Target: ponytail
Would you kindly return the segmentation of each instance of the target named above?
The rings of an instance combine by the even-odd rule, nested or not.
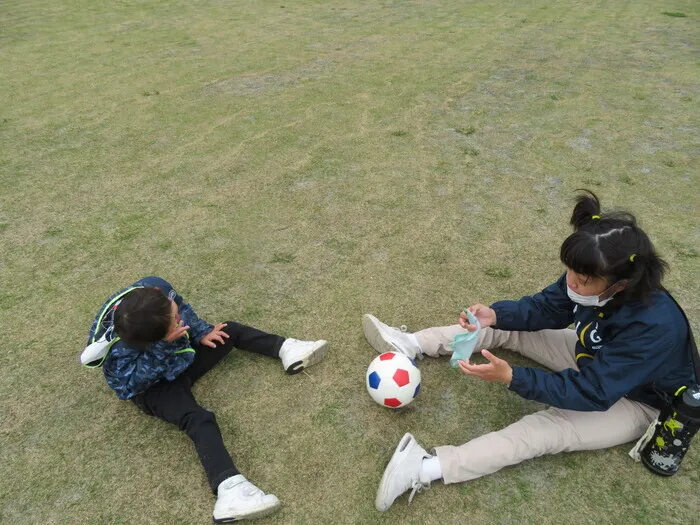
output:
[[[578,231],[580,228],[593,221],[601,219],[601,208],[599,199],[594,193],[588,190],[577,190],[585,193],[576,197],[576,203],[570,219],[570,224],[574,227],[574,231]]]

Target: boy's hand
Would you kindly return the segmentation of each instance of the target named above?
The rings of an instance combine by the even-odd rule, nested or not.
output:
[[[479,321],[482,328],[485,328],[496,324],[496,312],[491,308],[481,304],[477,304],[468,308],[468,311],[472,313]],[[466,313],[460,311],[460,316],[458,322],[461,326],[471,332],[476,330],[478,326],[470,324]]]
[[[489,382],[498,381],[510,386],[512,380],[513,372],[511,367],[506,361],[495,356],[485,349],[480,352],[489,362],[488,364],[478,365],[471,364],[469,361],[458,361],[459,368],[464,374],[478,377]]]
[[[219,323],[214,326],[213,330],[200,339],[200,345],[207,346],[207,347],[216,348],[216,342],[223,344],[225,343],[225,339],[229,339],[229,334],[223,331],[223,328],[226,327],[226,323]]]
[[[187,325],[184,326],[180,323],[178,323],[170,329],[170,330],[166,335],[164,340],[168,342],[172,342],[186,335],[187,335],[187,331],[190,327]]]

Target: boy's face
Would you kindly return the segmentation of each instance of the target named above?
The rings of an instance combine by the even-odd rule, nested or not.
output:
[[[172,342],[188,334],[186,330],[190,327],[188,326],[183,326],[183,323],[179,315],[179,310],[177,304],[172,300],[170,300],[171,316],[170,328],[163,339],[168,342]]]
[[[178,327],[180,325],[181,321],[177,304],[172,300],[170,300],[171,310],[172,321],[171,324],[171,330]]]

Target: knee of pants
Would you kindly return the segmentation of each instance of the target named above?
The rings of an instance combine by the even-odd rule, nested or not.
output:
[[[577,445],[578,439],[571,423],[563,412],[556,408],[551,408],[524,417],[520,422],[512,426],[518,427],[523,437],[527,440],[535,455],[553,454],[568,450]]]
[[[179,429],[189,434],[196,432],[197,429],[203,426],[210,425],[216,425],[216,418],[214,413],[199,406],[197,410],[189,411],[182,415],[178,423]]]
[[[556,446],[559,452],[569,452],[577,450],[579,448],[581,440],[577,432],[574,423],[569,418],[571,412],[553,407],[545,411],[547,415],[556,429]]]
[[[131,398],[132,403],[137,407],[145,414],[149,416],[153,416],[154,415],[146,403],[143,394],[138,395]]]
[[[223,330],[226,333],[230,336],[233,336],[237,334],[240,330],[242,325],[239,323],[235,321],[226,321],[225,323],[226,325]]]

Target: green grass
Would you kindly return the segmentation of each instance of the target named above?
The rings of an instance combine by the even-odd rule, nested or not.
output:
[[[99,372],[80,368],[77,359],[94,312],[110,293],[149,273],[171,280],[204,318],[213,322],[234,319],[290,336],[331,339],[329,358],[306,374],[287,378],[277,362],[237,352],[198,384],[195,391],[204,406],[216,412],[226,442],[242,472],[283,501],[283,511],[261,523],[505,523],[692,523],[698,511],[700,444],[691,449],[681,472],[670,480],[654,477],[626,457],[627,447],[537,459],[466,484],[434,487],[408,507],[404,498],[382,516],[373,509],[374,492],[385,464],[401,434],[411,430],[425,446],[461,443],[542,408],[499,387],[459,375],[442,359],[422,362],[422,395],[408,410],[392,412],[374,405],[364,390],[364,373],[374,353],[363,339],[359,320],[365,311],[412,329],[453,322],[463,306],[533,293],[559,276],[558,245],[567,234],[573,190],[590,184],[607,205],[633,210],[673,269],[666,282],[696,325],[700,315],[698,200],[698,2],[682,0],[666,7],[688,15],[671,19],[651,0],[609,2],[357,1],[240,2],[9,0],[0,9],[0,152],[0,327],[0,521],[4,524],[209,524],[213,500],[191,445],[176,429],[142,415],[110,393]],[[527,363],[515,354],[498,353],[514,363]]]
[[[467,136],[474,134],[476,132],[476,128],[473,126],[465,126],[467,127],[463,127],[457,128],[455,130],[456,132],[461,134]]]
[[[513,270],[507,267],[498,267],[492,266],[488,267],[484,270],[484,274],[489,277],[500,279],[505,279],[510,278],[513,274]]]

